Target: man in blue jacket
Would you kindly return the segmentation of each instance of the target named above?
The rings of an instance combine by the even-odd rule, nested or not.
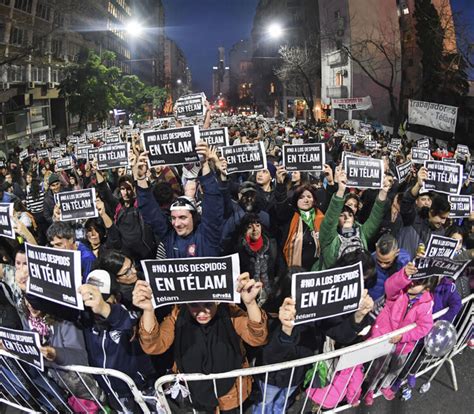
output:
[[[147,181],[146,174],[146,154],[141,155],[133,169],[135,179],[137,183],[137,189],[138,205],[144,221],[150,226],[161,241],[164,252],[165,258],[207,257],[206,256],[216,257],[220,255],[220,242],[223,224],[224,201],[215,175],[211,170],[208,163],[208,145],[204,142],[199,142],[196,147],[196,152],[202,156],[202,174],[198,179],[203,191],[202,214],[199,218],[193,199],[184,196],[180,197],[171,205],[171,223],[160,208]]]
[[[388,233],[384,233],[379,239],[376,244],[376,250],[372,255],[376,264],[377,280],[375,286],[369,289],[368,292],[371,297],[375,301],[384,296],[385,293],[384,286],[386,279],[404,267],[411,259],[410,254],[404,249],[399,248],[397,240],[394,236]]]

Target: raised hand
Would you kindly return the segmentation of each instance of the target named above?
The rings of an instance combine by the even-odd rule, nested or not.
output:
[[[152,298],[152,290],[147,282],[142,280],[137,280],[134,289],[132,293],[132,299],[133,305],[142,310],[147,311],[153,312],[153,306],[151,298]]]
[[[295,301],[290,297],[286,297],[282,305],[279,309],[279,319],[282,325],[282,329],[286,334],[290,336],[292,332],[294,325],[294,321],[296,316],[296,312]]]

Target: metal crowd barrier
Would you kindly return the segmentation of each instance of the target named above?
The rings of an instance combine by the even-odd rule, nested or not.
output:
[[[366,393],[366,389],[354,400],[343,404],[346,392],[357,365],[364,364],[363,382],[368,383],[375,393],[374,397],[380,396],[381,383],[386,379],[384,367],[391,358],[395,346],[389,343],[390,339],[413,329],[416,325],[412,324],[403,328],[380,337],[338,350],[301,359],[263,366],[241,369],[213,375],[195,374],[173,374],[160,377],[155,384],[156,395],[146,395],[141,392],[131,378],[117,370],[80,366],[53,366],[42,372],[31,366],[22,362],[7,352],[0,350],[0,402],[27,412],[75,413],[68,403],[68,398],[74,394],[67,382],[62,379],[60,372],[67,372],[88,390],[88,399],[95,402],[101,412],[107,412],[105,401],[91,385],[91,378],[101,378],[105,383],[110,384],[110,379],[119,380],[126,385],[136,405],[133,410],[124,405],[120,395],[114,394],[122,412],[134,412],[166,414],[172,413],[167,397],[169,386],[179,383],[186,387],[188,382],[206,380],[214,381],[225,378],[235,378],[239,389],[240,413],[244,413],[242,398],[242,377],[260,375],[264,383],[262,405],[257,414],[272,413],[272,409],[266,408],[269,373],[286,369],[290,370],[288,385],[291,385],[296,368],[324,361],[331,371],[329,385],[319,406],[315,406],[307,393],[301,393],[292,410],[303,413],[310,411],[316,412],[334,413],[344,411],[359,403]],[[455,346],[448,354],[441,358],[433,357],[425,353],[422,340],[419,347],[415,347],[398,372],[405,371],[419,377],[433,371],[429,378],[421,387],[420,393],[428,391],[431,382],[444,364],[448,364],[454,390],[458,390],[453,358],[465,349],[472,334],[472,327],[474,319],[474,293],[463,299],[463,306],[454,323],[457,333],[457,341]],[[343,370],[350,373],[338,395],[334,407],[324,408],[328,394],[337,376]],[[291,401],[290,388],[286,387],[282,412],[286,411]],[[76,412],[89,412],[79,399],[76,403]],[[446,313],[447,308],[434,315],[435,319]],[[314,370],[309,387],[314,383],[316,374]],[[192,396],[188,396],[190,408],[192,405]],[[362,382],[357,387],[362,388]]]

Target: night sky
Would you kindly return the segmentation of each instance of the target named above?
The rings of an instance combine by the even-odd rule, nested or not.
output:
[[[165,11],[166,32],[167,36],[175,40],[184,52],[192,72],[193,80],[193,90],[198,91],[204,90],[207,96],[211,96],[212,90],[212,68],[217,62],[217,49],[220,45],[225,47],[228,60],[228,53],[232,45],[238,41],[249,37],[258,0],[163,0]],[[454,11],[462,11],[464,15],[463,20],[474,22],[474,0],[450,0]],[[474,79],[474,74],[472,70],[470,74]]]

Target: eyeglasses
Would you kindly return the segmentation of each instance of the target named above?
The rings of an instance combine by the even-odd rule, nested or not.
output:
[[[190,309],[194,311],[199,309],[204,308],[208,310],[211,310],[215,304],[215,302],[204,302],[202,303],[191,303],[187,304]]]
[[[126,277],[130,276],[135,269],[133,265],[130,265],[130,266],[125,272],[121,274],[117,274],[117,278]]]

